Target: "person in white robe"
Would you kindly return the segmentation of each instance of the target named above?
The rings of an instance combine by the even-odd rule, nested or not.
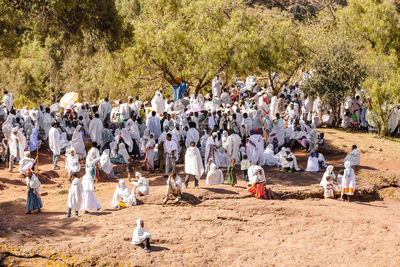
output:
[[[300,169],[299,167],[298,169],[297,159],[295,155],[291,151],[289,148],[285,148],[283,153],[281,153],[281,167],[282,167],[281,171],[287,171],[290,173],[295,170],[295,171],[299,171]],[[283,151],[283,148],[282,149]]]
[[[247,147],[246,152],[248,156],[248,159],[252,162],[258,162],[261,166],[264,165],[264,157],[263,153],[264,147],[264,140],[262,135],[256,134],[251,134],[251,135],[247,140]]]
[[[67,156],[65,162],[65,169],[67,170],[70,181],[72,177],[77,174],[81,170],[81,166],[79,161],[79,157],[76,153],[75,149],[73,148],[71,148],[68,155]]]
[[[344,162],[350,162],[350,165],[353,166],[359,166],[360,164],[360,154],[359,150],[358,150],[356,145],[354,145],[353,144],[351,153],[346,156],[344,160]]]
[[[276,118],[276,114],[278,113],[278,96],[277,98],[276,94],[275,92],[272,98],[271,97],[270,112],[270,117],[273,122]]]
[[[19,161],[19,171],[22,175],[26,176],[28,174],[28,170],[32,169],[33,171],[33,167],[35,163],[35,159],[34,159],[30,157],[30,153],[29,151],[25,151],[24,153],[24,157]]]
[[[157,140],[160,137],[161,133],[161,125],[160,120],[157,116],[156,118],[156,112],[154,111],[153,110],[152,115],[148,120],[147,125],[147,130],[148,128],[150,132],[154,134],[154,138]]]
[[[115,178],[115,175],[113,165],[111,162],[110,155],[110,151],[109,149],[105,149],[102,154],[99,160],[99,165],[100,169],[104,171],[106,173],[109,180]]]
[[[83,176],[82,183],[82,190],[83,188],[82,195],[82,203],[81,210],[84,210],[86,214],[87,212],[88,214],[88,210],[100,210],[101,208],[99,201],[98,201],[94,192],[95,188],[94,183],[94,179],[91,173],[89,172],[85,172],[87,173]]]
[[[163,98],[162,94],[160,91],[156,91],[156,92],[152,100],[151,99],[152,110],[156,111],[157,114],[161,115],[164,113],[165,109],[165,102]]]
[[[61,152],[61,140],[60,133],[57,127],[57,123],[55,122],[53,122],[52,126],[49,132],[49,146],[50,148],[53,153],[53,169],[56,170],[60,169],[61,168],[57,165]]]
[[[14,115],[10,113],[7,117],[6,121],[3,122],[2,127],[2,131],[5,137],[8,138],[10,137],[12,133],[13,125]]]
[[[253,163],[248,170],[249,182],[249,184],[253,184],[261,182],[261,183],[265,183],[266,179],[264,170],[257,162],[253,162]],[[259,175],[259,174],[261,170],[261,175]]]
[[[210,166],[210,169],[207,174],[206,181],[206,185],[214,185],[223,184],[224,182],[224,178],[223,174],[221,170],[216,167],[218,166],[214,163],[213,162]]]
[[[185,143],[186,148],[189,148],[191,143],[192,142],[193,142],[197,145],[199,141],[199,131],[196,129],[194,124],[193,123],[189,123],[189,127],[190,127],[187,133]]]
[[[316,152],[312,152],[309,157],[307,163],[307,167],[305,171],[308,172],[318,172],[319,170],[319,163],[318,158]]]
[[[119,106],[120,117],[123,121],[127,121],[131,116],[131,114],[130,105],[128,103],[124,103]]]
[[[38,132],[36,128],[32,128],[32,132],[29,138],[29,151],[31,152],[37,150],[39,146],[40,148],[41,142],[42,141],[38,140]]]
[[[149,180],[142,176],[143,175],[139,172],[136,172],[135,174],[135,178],[139,180],[135,181],[130,181],[131,183],[134,187],[133,191],[136,197],[149,195],[150,190],[149,189]]]
[[[6,107],[7,111],[11,111],[14,105],[13,100],[13,96],[10,92],[9,94],[8,91],[4,91],[3,102],[3,103]]]
[[[136,221],[137,225],[133,233],[131,244],[136,245],[140,245],[144,243],[144,249],[148,251],[151,250],[150,242],[150,238],[153,236],[144,228],[144,223],[142,219],[137,219]]]
[[[85,172],[88,173],[92,174],[94,178],[97,174],[97,163],[98,163],[100,158],[100,154],[99,150],[95,147],[92,147],[89,151],[86,158],[85,167]]]
[[[264,165],[271,166],[279,166],[280,164],[280,159],[279,155],[275,155],[274,152],[274,148],[272,144],[269,144],[265,150],[264,153]]]
[[[229,135],[227,141],[226,154],[227,152],[228,160],[231,161],[232,159],[236,159],[235,160],[238,165],[240,162],[240,155],[239,151],[241,142],[241,139],[239,135],[235,133],[229,133]]]
[[[181,200],[182,186],[182,181],[180,177],[174,173],[168,177],[168,178],[166,182],[167,186],[166,191],[166,197],[163,201],[163,204],[166,204],[170,198],[170,194],[171,195],[174,197],[176,197],[174,201],[176,203],[177,203]]]
[[[154,171],[154,163],[156,155],[154,150],[156,146],[154,136],[154,134],[150,132],[149,137],[146,142],[144,148],[145,159],[144,160],[145,164],[145,168],[150,172]],[[146,129],[145,132],[147,131],[148,133],[148,129]]]
[[[99,117],[98,117],[101,121],[101,122],[105,121],[109,121],[110,119],[110,115],[112,110],[112,106],[109,102],[108,98],[103,98],[105,99],[101,101],[99,105],[98,111]]]
[[[344,165],[345,165],[345,168],[344,173],[342,177],[342,187],[341,200],[344,200],[344,195],[348,196],[347,197],[347,201],[350,201],[350,196],[354,195],[355,190],[356,186],[356,178],[354,170],[351,168],[351,164],[350,161],[346,161]]]
[[[52,117],[50,113],[50,109],[48,108],[46,108],[46,110],[44,114],[43,115],[43,120],[42,124],[45,134],[45,138],[47,139],[49,135],[49,132],[52,127],[52,125],[55,121],[53,117]]]
[[[72,137],[71,142],[71,146],[75,151],[80,160],[81,159],[86,157],[86,152],[85,145],[83,139],[82,132],[83,130],[81,125],[78,125],[74,131]]]
[[[317,149],[318,129],[317,131],[316,126],[313,122],[311,125],[311,129],[310,133],[308,137],[309,141],[309,152],[315,152]]]
[[[103,129],[103,125],[102,121],[99,117],[99,114],[96,114],[94,119],[90,121],[89,128],[89,134],[93,143],[94,141],[97,145],[101,143],[101,133]]]
[[[172,137],[171,133],[168,133],[166,137],[167,138],[163,145],[164,151],[165,173],[165,178],[168,177],[169,172],[175,173],[176,166],[176,162],[178,159],[178,155],[177,151],[178,151],[177,143],[172,138]]]
[[[341,186],[336,180],[336,176],[334,172],[334,166],[330,165],[329,165],[324,173],[324,174],[321,180],[320,185],[322,187],[326,190],[326,186],[328,182],[327,179],[327,177],[331,177],[332,178],[333,190],[336,195],[339,195],[341,192]]]
[[[118,184],[114,192],[113,198],[111,202],[111,206],[116,209],[118,209],[124,207],[136,206],[136,199],[135,194],[131,193],[129,189],[124,180],[119,180]]]
[[[72,181],[68,196],[68,210],[66,219],[71,217],[71,212],[75,210],[75,216],[73,217],[78,217],[79,213],[79,211],[81,208],[83,200],[83,189],[81,181],[79,178],[75,177]]]
[[[193,178],[195,182],[195,187],[199,187],[199,181],[204,172],[204,168],[201,156],[200,151],[195,145],[195,141],[192,141],[186,151],[185,158],[185,170],[186,176],[185,181],[185,185],[187,188],[190,178]]]
[[[249,135],[251,130],[252,130],[253,124],[253,120],[250,118],[249,118],[247,113],[244,113],[243,115],[243,119],[241,123],[241,135],[242,137],[247,136]]]
[[[208,130],[203,130],[203,134],[200,140],[200,144],[201,146],[200,151],[203,158],[205,155],[205,153],[207,141],[210,136],[207,131]]]
[[[167,141],[167,138],[166,138],[168,134],[171,134],[172,138],[172,140],[174,140],[178,145],[179,140],[176,134],[172,131],[171,130],[169,126],[167,125],[164,126],[164,130],[161,134],[158,139],[158,143],[161,143]]]
[[[9,160],[9,172],[12,172],[14,164],[15,159],[16,160],[18,161],[24,157],[24,153],[26,146],[26,140],[24,136],[19,130],[16,126],[15,128],[12,129],[11,137],[10,135],[9,140],[9,155],[10,153]]]
[[[221,147],[221,146],[217,138],[217,134],[215,131],[207,140],[206,144],[204,161],[204,165],[207,165],[209,159],[213,159],[213,161],[216,165],[217,167],[221,166],[221,157],[219,148]]]
[[[222,81],[221,80],[219,77],[219,74],[217,74],[215,78],[212,81],[212,93],[213,97],[215,97],[220,98],[221,94]]]
[[[280,118],[279,114],[276,114],[275,117],[278,118],[274,120],[272,124],[272,128],[271,133],[269,137],[268,143],[271,143],[273,139],[273,137],[276,137],[278,140],[278,146],[280,147],[284,145],[285,139],[285,124],[284,120]]]

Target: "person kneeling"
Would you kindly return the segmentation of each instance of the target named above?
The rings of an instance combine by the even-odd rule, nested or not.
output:
[[[172,195],[177,198],[173,202],[178,203],[181,199],[182,182],[180,177],[175,174],[177,173],[172,173],[167,180],[166,198],[163,201],[164,204],[166,204],[170,198],[169,199],[170,195]]]
[[[140,245],[144,244],[144,249],[148,251],[152,248],[150,246],[150,242],[151,234],[145,229],[144,228],[144,223],[142,219],[136,219],[137,225],[133,233],[131,244],[139,246]]]

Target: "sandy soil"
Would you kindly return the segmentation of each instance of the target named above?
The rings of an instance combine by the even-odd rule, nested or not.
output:
[[[356,201],[348,203],[321,199],[322,191],[318,186],[322,173],[312,174],[301,172],[292,174],[282,173],[275,168],[266,170],[268,182],[273,190],[288,199],[268,201],[255,199],[246,191],[246,185],[241,178],[237,187],[225,185],[210,187],[205,185],[205,179],[200,180],[200,189],[193,188],[193,181],[184,192],[184,199],[180,204],[163,206],[161,202],[165,191],[165,180],[159,172],[150,176],[151,196],[141,197],[138,206],[116,211],[111,208],[110,203],[116,182],[96,182],[96,194],[103,207],[101,211],[83,215],[76,219],[65,220],[69,185],[65,170],[51,171],[50,154],[42,150],[40,160],[40,171],[44,208],[41,214],[25,215],[26,192],[24,178],[15,172],[10,174],[0,165],[0,241],[3,263],[15,266],[32,266],[53,264],[114,265],[119,263],[128,265],[209,266],[293,266],[297,265],[318,266],[398,266],[400,262],[400,203],[392,200]],[[357,171],[359,184],[373,174],[387,172],[397,176],[400,172],[400,142],[378,139],[370,135],[326,129],[326,156],[328,163],[339,167],[352,144],[357,144],[362,154],[361,166]],[[152,240],[153,250],[148,254],[141,248],[129,244],[137,217],[145,220],[145,227],[153,236]],[[316,196],[301,201],[298,192],[314,191]],[[300,168],[305,168],[306,158],[305,152],[297,151]],[[26,256],[38,254],[29,259],[12,256],[4,257],[9,253]],[[119,177],[127,180],[127,174],[120,169]],[[179,165],[178,173],[182,174],[183,166]]]

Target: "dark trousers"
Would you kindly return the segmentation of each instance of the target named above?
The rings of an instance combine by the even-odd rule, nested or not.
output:
[[[247,183],[248,179],[248,170],[243,170],[244,181],[246,181]]]
[[[195,183],[195,187],[197,187],[199,182],[198,181],[195,177],[195,175],[187,174],[185,180],[185,186],[187,187],[189,183],[190,178],[192,177],[194,179]]]
[[[68,210],[67,217],[71,217],[71,210],[72,212],[71,208],[68,208]],[[78,216],[78,211],[75,211],[75,216]]]

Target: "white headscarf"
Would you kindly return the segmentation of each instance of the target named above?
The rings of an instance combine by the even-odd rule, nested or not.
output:
[[[144,242],[146,238],[151,238],[151,234],[145,230],[142,226],[142,224],[143,220],[139,218],[136,221],[137,225],[133,233],[132,241],[131,244],[138,245]]]

